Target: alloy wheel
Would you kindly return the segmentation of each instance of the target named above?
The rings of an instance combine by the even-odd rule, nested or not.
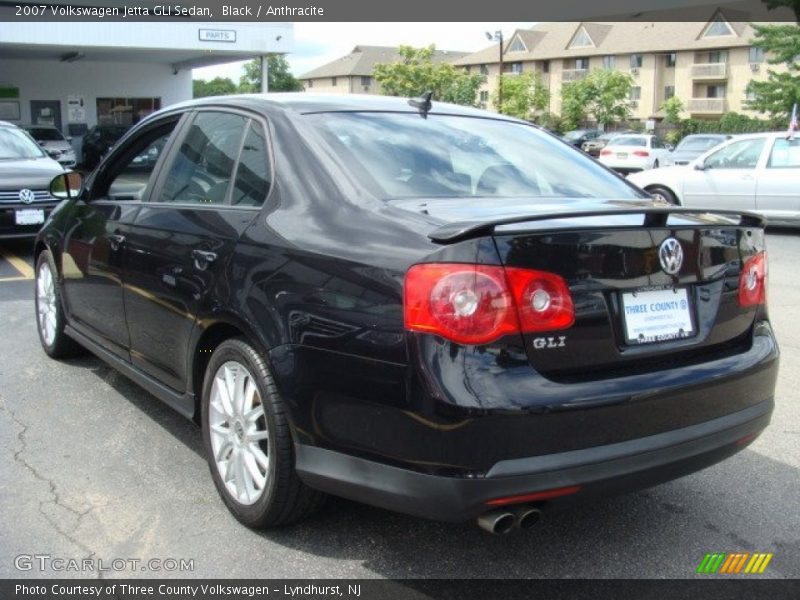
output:
[[[38,270],[36,282],[37,298],[37,312],[39,329],[43,340],[47,346],[51,346],[54,342],[56,337],[57,323],[57,310],[54,278],[49,264],[46,261],[41,263]]]
[[[262,496],[267,485],[270,473],[269,448],[269,436],[262,399],[254,378],[245,366],[236,361],[228,361],[221,365],[214,375],[210,393],[209,416],[209,427],[214,463],[221,479],[230,495],[238,502],[245,505],[252,505]]]

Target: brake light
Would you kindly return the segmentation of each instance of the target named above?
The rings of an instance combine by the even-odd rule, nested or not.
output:
[[[640,157],[649,157],[649,152],[644,150],[636,150],[631,153],[635,156]]]
[[[404,316],[406,329],[439,335],[457,343],[469,345],[488,343],[508,334],[565,329],[574,323],[574,307],[566,282],[558,275],[541,271],[493,266],[446,263],[430,263],[412,266],[407,273],[404,286]]]
[[[767,278],[768,272],[766,252],[762,251],[752,256],[745,261],[740,275],[739,284],[739,304],[743,307],[766,304],[767,298]]]
[[[600,155],[608,155],[612,154],[612,151],[609,149],[603,149],[600,153]]]

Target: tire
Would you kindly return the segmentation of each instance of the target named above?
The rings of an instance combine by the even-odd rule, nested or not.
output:
[[[44,352],[51,358],[59,359],[72,357],[87,353],[77,342],[67,336],[64,330],[67,321],[63,308],[55,263],[49,250],[43,250],[36,261],[36,276],[34,289],[37,331]]]
[[[650,195],[656,199],[660,199],[659,198],[672,205],[679,205],[677,198],[673,192],[667,188],[662,186],[651,186],[645,189]]]
[[[215,485],[225,504],[238,521],[251,528],[271,528],[298,522],[307,518],[319,509],[324,501],[325,495],[306,486],[299,478],[295,470],[294,450],[285,404],[281,398],[266,362],[262,355],[243,339],[234,338],[221,343],[215,350],[207,366],[202,393],[202,427],[207,459]],[[230,403],[230,397],[241,398],[236,407]]]

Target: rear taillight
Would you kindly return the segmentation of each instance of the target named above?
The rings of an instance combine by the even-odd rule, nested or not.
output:
[[[648,151],[640,150],[636,150],[631,153],[635,156],[640,157],[649,157],[649,153]]]
[[[574,323],[574,307],[566,282],[558,275],[534,270],[451,263],[416,264],[407,273],[404,286],[404,315],[406,329],[439,335],[458,343],[470,345],[488,343],[507,334],[565,329]]]
[[[739,284],[739,304],[743,307],[766,304],[767,296],[767,257],[766,252],[762,251],[752,256],[745,261],[740,275]]]
[[[600,155],[608,155],[612,154],[612,151],[609,149],[603,149],[600,153]]]

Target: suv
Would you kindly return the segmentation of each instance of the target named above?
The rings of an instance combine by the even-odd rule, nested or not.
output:
[[[65,171],[61,165],[49,157],[43,148],[38,144],[22,129],[10,123],[0,121],[0,239],[35,236],[49,212],[60,200],[51,196],[48,190],[50,182],[54,176]]]
[[[766,307],[766,254],[762,219],[733,211],[719,214],[663,206],[594,160],[533,125],[493,113],[421,99],[310,95],[300,93],[201,99],[154,113],[125,136],[84,183],[76,172],[55,178],[52,191],[65,199],[40,233],[35,246],[37,327],[43,350],[53,358],[64,357],[84,346],[201,426],[211,477],[231,513],[248,526],[265,527],[295,522],[316,511],[327,493],[425,517],[454,521],[476,518],[482,528],[497,533],[530,526],[555,503],[648,486],[709,466],[741,450],[769,424],[779,358]]]

